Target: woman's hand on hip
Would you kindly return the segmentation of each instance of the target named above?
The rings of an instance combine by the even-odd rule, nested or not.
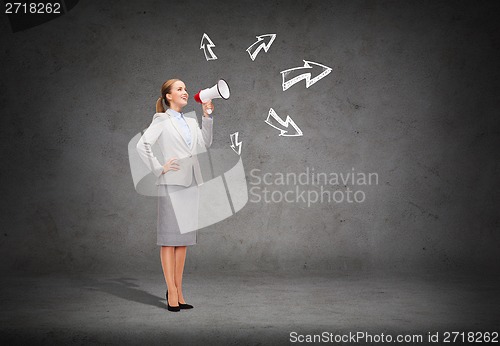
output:
[[[180,169],[178,164],[177,162],[177,158],[172,158],[166,162],[163,166],[163,170],[162,174],[164,174],[171,170],[176,171]]]
[[[208,110],[210,109],[212,113],[214,109],[213,102],[212,104],[211,100],[210,100],[202,104],[203,112],[203,116],[207,117],[211,116],[210,115]]]

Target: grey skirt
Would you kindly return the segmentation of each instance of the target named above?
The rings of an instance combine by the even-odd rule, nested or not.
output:
[[[186,246],[198,244],[197,243],[198,202],[199,204],[198,189],[194,176],[191,186],[187,187],[178,185],[158,185],[158,210],[157,233],[157,245],[164,246]]]

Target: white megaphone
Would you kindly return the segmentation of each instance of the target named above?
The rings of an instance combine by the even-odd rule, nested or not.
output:
[[[195,101],[199,103],[204,103],[216,98],[228,99],[230,95],[230,91],[229,86],[225,80],[221,79],[213,87],[204,89],[199,91],[194,97]],[[208,109],[206,113],[210,114],[212,113],[212,109]]]

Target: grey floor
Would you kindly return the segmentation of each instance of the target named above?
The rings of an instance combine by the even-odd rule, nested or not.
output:
[[[184,294],[187,302],[194,305],[194,309],[171,313],[165,309],[165,288],[161,272],[152,274],[80,275],[3,276],[1,288],[1,341],[41,344],[102,344],[137,344],[292,344],[289,333],[294,332],[301,335],[327,333],[342,334],[362,332],[372,335],[420,335],[426,340],[428,332],[439,332],[442,339],[444,331],[499,331],[500,313],[499,281],[497,277],[485,275],[444,274],[424,275],[365,273],[311,273],[306,271],[296,274],[253,272],[184,273]]]

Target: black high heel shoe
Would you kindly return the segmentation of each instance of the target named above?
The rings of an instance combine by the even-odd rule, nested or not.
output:
[[[179,309],[192,309],[193,307],[193,305],[187,304],[178,303],[179,305]],[[168,304],[168,288],[166,292],[167,306]]]
[[[192,309],[193,307],[193,306],[189,304],[185,304],[179,303],[179,308],[182,309]]]
[[[166,292],[167,305],[167,309],[170,311],[180,311],[180,305],[176,306],[170,306],[168,302],[168,288]]]

